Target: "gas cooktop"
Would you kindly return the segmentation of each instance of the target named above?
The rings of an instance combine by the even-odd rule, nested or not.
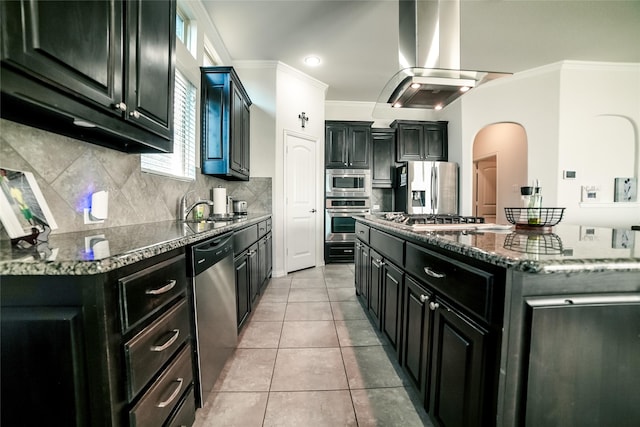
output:
[[[410,226],[425,224],[480,224],[485,223],[484,217],[464,216],[453,214],[412,214],[410,215],[403,212],[388,212],[386,213],[380,214],[380,218],[389,221]]]

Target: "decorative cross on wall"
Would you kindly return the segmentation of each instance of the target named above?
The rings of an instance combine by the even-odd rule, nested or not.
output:
[[[308,120],[310,119],[306,116],[305,112],[303,112],[297,117],[301,120],[301,124],[302,128],[305,128],[306,122],[310,121]]]

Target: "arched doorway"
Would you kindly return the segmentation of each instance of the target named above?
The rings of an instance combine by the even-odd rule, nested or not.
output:
[[[527,137],[524,128],[518,123],[493,123],[485,127],[478,132],[473,142],[473,171],[474,181],[472,198],[473,215],[485,217],[486,222],[493,222],[501,224],[507,224],[504,207],[520,207],[520,187],[527,184]]]

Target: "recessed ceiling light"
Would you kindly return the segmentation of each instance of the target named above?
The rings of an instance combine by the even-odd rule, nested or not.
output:
[[[308,56],[304,58],[304,63],[309,66],[318,66],[321,62],[320,58],[316,56]]]
[[[442,105],[438,104],[440,105],[437,105],[433,108],[436,110],[441,110],[443,108]]]
[[[469,86],[462,86],[460,89],[461,92],[465,92],[471,89],[470,88]]]
[[[416,89],[420,88],[421,85],[418,83],[412,83],[411,86],[411,88]]]
[[[403,105],[399,102],[397,102],[393,104],[392,107],[395,108],[401,108],[402,106]]]

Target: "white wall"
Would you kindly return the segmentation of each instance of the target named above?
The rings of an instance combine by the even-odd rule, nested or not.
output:
[[[455,103],[446,109],[440,117],[450,121],[449,132],[457,132],[456,127],[460,127],[460,141],[450,137],[450,159],[460,163],[461,193],[461,214],[470,214],[472,208],[473,142],[478,132],[487,125],[499,122],[513,122],[522,125],[528,137],[528,182],[539,178],[543,191],[543,205],[566,207],[564,222],[619,227],[626,227],[640,222],[640,205],[631,205],[625,208],[604,204],[597,208],[580,205],[579,185],[598,185],[608,190],[602,192],[603,202],[613,202],[613,177],[632,176],[639,162],[637,148],[634,154],[632,147],[638,145],[638,124],[640,120],[640,64],[623,64],[564,61],[520,73],[483,85],[456,101],[461,107],[460,118],[456,118]],[[578,180],[568,181],[562,179],[562,170],[577,170]]]
[[[277,86],[276,107],[276,149],[274,191],[274,219],[275,223],[274,246],[274,276],[278,277],[286,275],[285,230],[286,211],[285,200],[285,174],[284,170],[285,154],[284,134],[286,130],[305,135],[317,141],[316,152],[316,168],[318,176],[316,187],[316,206],[317,211],[316,220],[317,238],[315,243],[316,251],[316,265],[324,265],[324,226],[323,222],[324,172],[324,128],[325,114],[324,107],[327,85],[283,63],[278,63],[276,75]],[[309,119],[303,128],[298,117],[303,111]]]
[[[640,203],[614,203],[614,178],[619,177],[640,177],[640,155],[638,130],[640,123],[640,64],[582,63],[569,62],[564,64],[560,72],[561,80],[559,133],[559,173],[557,177],[558,205],[566,207],[566,220],[573,223],[593,225],[612,225],[620,228],[640,223]],[[581,186],[595,186],[599,188],[599,203],[593,204],[581,203]],[[575,170],[578,177],[574,180],[563,180],[561,170]]]
[[[234,66],[253,103],[251,110],[251,176],[272,177],[273,201],[272,212],[274,263],[274,278],[286,275],[285,229],[286,223],[284,162],[285,158],[284,133],[287,130],[306,135],[317,141],[316,153],[318,177],[317,176],[316,203],[318,212],[323,213],[324,129],[324,103],[327,86],[303,73],[283,63],[274,61],[235,61]],[[316,265],[324,264],[323,247],[324,242],[323,215],[319,213],[316,220],[317,235],[316,248]],[[304,111],[309,120],[303,129],[298,117]]]
[[[557,190],[555,185],[558,167],[558,127],[559,107],[558,95],[560,86],[559,63],[492,81],[474,89],[451,105],[442,116],[449,121],[450,135],[459,133],[460,139],[449,139],[451,160],[460,163],[460,197],[461,215],[472,215],[473,143],[479,131],[488,125],[501,122],[513,122],[521,125],[527,134],[528,146],[528,181],[534,178],[539,179],[544,192],[544,201],[553,207],[557,201]],[[460,118],[453,116],[448,110],[460,102]]]
[[[376,103],[372,102],[336,101],[325,101],[325,114],[326,120],[370,121],[374,122],[372,127],[379,128],[388,128],[391,123],[396,119],[411,120],[437,120],[433,110],[419,109],[396,109],[376,107]],[[385,112],[382,114],[377,114],[381,111]]]

